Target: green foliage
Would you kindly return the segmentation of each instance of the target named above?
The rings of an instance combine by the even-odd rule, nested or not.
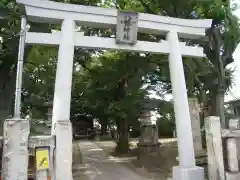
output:
[[[224,75],[225,92],[229,89],[231,85],[232,71],[226,68],[233,60],[232,55],[238,44],[240,39],[240,32],[238,20],[232,13],[232,9],[234,5],[230,5],[230,1],[212,0],[185,0],[179,1],[173,0],[167,1],[151,0],[153,1],[145,0],[132,1],[120,0],[109,0],[105,1],[105,7],[116,7],[120,9],[124,9],[148,13],[181,18],[194,19],[198,18],[203,19],[203,18],[212,19],[215,25],[221,28],[222,43],[221,48],[222,59],[224,66],[225,77]],[[207,43],[204,47],[207,58],[203,59],[198,59],[184,58],[184,66],[186,81],[187,83],[188,95],[198,97],[201,103],[210,107],[209,109],[215,109],[215,100],[218,89],[219,76],[220,69],[218,61],[216,58],[216,52],[209,50],[211,43]],[[159,74],[161,78],[157,78],[156,82],[154,77],[155,76],[151,76],[151,83],[157,82],[158,84],[164,83],[159,86],[167,92],[171,92],[169,75],[168,68],[168,64],[163,56],[154,56],[159,58],[158,59],[157,65],[160,65],[161,71],[161,75]],[[202,44],[201,40],[197,40],[197,42],[188,41],[189,44]],[[216,115],[211,110],[207,110],[209,115]],[[149,57],[150,61],[155,57],[151,55]],[[159,61],[166,62],[164,63],[159,63]]]
[[[162,101],[159,105],[158,111],[161,117],[157,120],[158,131],[159,137],[173,137],[173,132],[175,129],[175,122],[173,106],[173,102]]]
[[[46,113],[46,109],[43,104],[48,101],[53,99],[54,87],[55,78],[56,72],[57,52],[57,48],[53,48],[38,46],[34,46],[31,50],[28,57],[28,61],[25,65],[24,71],[23,92],[23,113],[25,113],[29,106],[31,108],[32,112],[34,118],[38,118],[42,117]]]
[[[53,0],[57,2],[67,3],[80,5],[84,5],[97,6],[100,2],[101,4],[101,0]]]
[[[150,90],[157,91],[158,95],[162,96],[167,93],[171,93],[171,87],[168,63],[168,58],[164,55],[159,55],[117,52],[113,51],[103,51],[87,50],[79,48],[75,50],[75,59],[73,77],[72,100],[71,117],[76,118],[83,114],[99,120],[100,123],[108,123],[117,124],[118,128],[136,124],[142,109],[143,103]],[[240,40],[240,33],[238,20],[232,13],[230,4],[230,0],[225,1],[219,0],[170,0],[166,1],[156,0],[106,0],[102,2],[99,0],[55,0],[61,2],[94,6],[111,7],[123,10],[129,10],[153,14],[182,18],[194,19],[199,18],[209,18],[214,19],[214,25],[221,28],[221,34],[223,41],[221,42],[222,58],[224,66],[226,90],[231,86],[231,76],[232,72],[225,67],[232,62],[232,54]],[[57,49],[53,48],[36,46],[26,48],[23,90],[23,111],[26,111],[27,107],[31,106],[33,110],[33,116],[41,117],[45,112],[43,105],[46,101],[53,99],[53,94],[56,69]],[[20,16],[18,8],[14,0],[2,0],[0,3],[1,12],[0,17],[0,34],[3,42],[0,51],[0,101],[0,109],[7,105],[5,102],[12,102],[3,98],[8,94],[12,97],[14,86],[9,86],[10,82],[14,82],[18,45],[18,35],[20,23]],[[212,43],[208,43],[204,48],[208,58],[200,59],[184,58],[184,67],[188,94],[199,98],[200,102],[209,107],[217,106],[213,102],[217,93],[218,75],[219,69],[215,53],[211,49]],[[161,117],[158,122],[161,134],[166,128],[171,130],[174,126],[174,116],[172,104],[166,103],[159,104]],[[114,30],[104,29],[92,29],[85,27],[81,27],[84,31],[86,35],[96,35],[108,37],[115,34]],[[51,28],[59,28],[54,25],[31,23],[31,30],[34,31],[48,32]],[[158,41],[164,38],[160,36],[139,34],[139,39],[144,40]],[[202,40],[193,41],[187,40],[188,44],[202,44]],[[124,139],[125,146],[128,142]],[[127,127],[122,129],[126,131]]]
[[[76,97],[82,99],[75,105],[83,107],[84,111],[82,112],[94,115],[94,118],[100,119],[106,119],[125,118],[128,116],[135,118],[139,114],[139,110],[141,103],[144,98],[144,90],[141,90],[141,77],[146,73],[147,67],[146,69],[147,64],[142,57],[138,56],[138,58],[133,54],[129,54],[113,52],[105,52],[104,55],[97,58],[93,58],[94,60],[89,62],[86,69],[81,69],[81,71],[76,74],[77,78],[73,85],[73,97],[76,98]],[[80,79],[77,75],[81,75]]]
[[[4,18],[0,20],[1,27],[0,30],[0,36],[2,39],[2,47],[0,50],[0,70],[3,71],[7,72],[9,76],[12,69],[12,65],[13,65],[16,59],[15,55],[17,54],[18,48],[18,37],[17,35],[19,31],[20,22],[19,20],[20,14],[18,13],[18,9],[15,2],[13,1],[1,1],[0,4],[1,14],[0,16]]]
[[[13,99],[15,84],[17,59],[18,55],[19,34],[20,28],[20,15],[19,8],[15,0],[1,0],[0,3],[0,57],[0,106],[1,112],[6,112],[6,114],[11,114],[10,110],[13,105]],[[26,65],[25,71],[29,73],[35,77],[27,77],[27,74],[25,74],[24,81],[25,88],[23,98],[24,96],[23,114],[28,105],[31,104],[38,106],[37,104],[42,104],[43,100],[48,97],[53,96],[53,88],[52,84],[55,77],[49,72],[44,71],[50,71],[43,68],[52,68],[50,64],[41,64],[41,59],[32,59],[35,58],[43,58],[50,61],[51,56],[47,53],[46,48],[39,49],[31,46],[28,46],[25,48],[24,63],[29,62],[30,65]],[[60,28],[55,25],[38,23],[28,22],[30,25],[30,31],[39,32],[49,32],[51,28]],[[67,1],[62,0],[57,2],[68,2],[76,4],[91,5],[97,6],[100,1],[96,0],[85,0],[81,1],[77,0]],[[40,54],[44,54],[44,57],[40,57],[39,53]],[[28,58],[29,54],[33,57]],[[40,76],[36,75],[41,72]],[[5,117],[6,115],[0,116]],[[51,77],[48,79],[49,75]],[[47,88],[47,90],[43,88]]]

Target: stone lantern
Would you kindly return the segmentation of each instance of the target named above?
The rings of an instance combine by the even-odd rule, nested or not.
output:
[[[149,101],[148,99],[144,105],[144,110],[142,111],[142,115],[139,119],[142,125],[141,134],[138,145],[138,161],[139,159],[140,163],[145,161],[142,161],[142,160],[149,157],[149,156],[156,155],[157,152],[158,154],[158,148],[159,150],[160,142],[157,140],[159,139],[158,132],[158,128],[156,122],[158,117],[157,116],[157,109],[159,101],[162,101],[160,100],[154,99],[150,99]]]

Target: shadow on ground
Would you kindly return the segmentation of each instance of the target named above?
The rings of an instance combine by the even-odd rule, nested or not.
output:
[[[177,145],[175,140],[171,139],[163,139],[161,140],[160,140],[162,144],[161,145],[158,152],[153,156],[149,156],[146,158],[141,160],[141,164],[137,159],[138,150],[137,147],[137,140],[135,140],[131,141],[131,150],[129,153],[120,155],[115,153],[115,147],[116,145],[114,141],[100,141],[96,142],[97,145],[102,148],[105,152],[109,154],[109,155],[108,159],[117,162],[115,163],[120,163],[126,166],[140,175],[146,177],[146,178],[155,180],[156,179],[160,180],[164,180],[171,176],[172,168],[173,166],[177,165],[176,156],[177,158]]]
[[[72,154],[73,158],[72,168],[73,176],[73,180],[88,180],[87,176],[85,174],[86,169],[85,165],[83,165],[81,161],[82,159],[79,146],[75,143],[77,142],[73,142],[73,156]]]

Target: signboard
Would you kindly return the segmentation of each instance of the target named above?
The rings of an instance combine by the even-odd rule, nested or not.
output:
[[[49,148],[37,148],[36,151],[36,169],[39,170],[44,170],[49,169]]]
[[[117,22],[116,35],[116,43],[119,44],[131,44],[133,45],[137,43],[138,22],[138,13],[133,12],[119,11],[118,12]]]

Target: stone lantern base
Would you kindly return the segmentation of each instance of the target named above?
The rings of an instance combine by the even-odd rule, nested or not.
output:
[[[142,128],[141,136],[139,140],[138,147],[138,153],[137,158],[140,164],[143,165],[145,159],[149,159],[148,158],[153,156],[157,156],[159,152],[160,143],[158,140],[158,130],[156,125],[144,125]]]

